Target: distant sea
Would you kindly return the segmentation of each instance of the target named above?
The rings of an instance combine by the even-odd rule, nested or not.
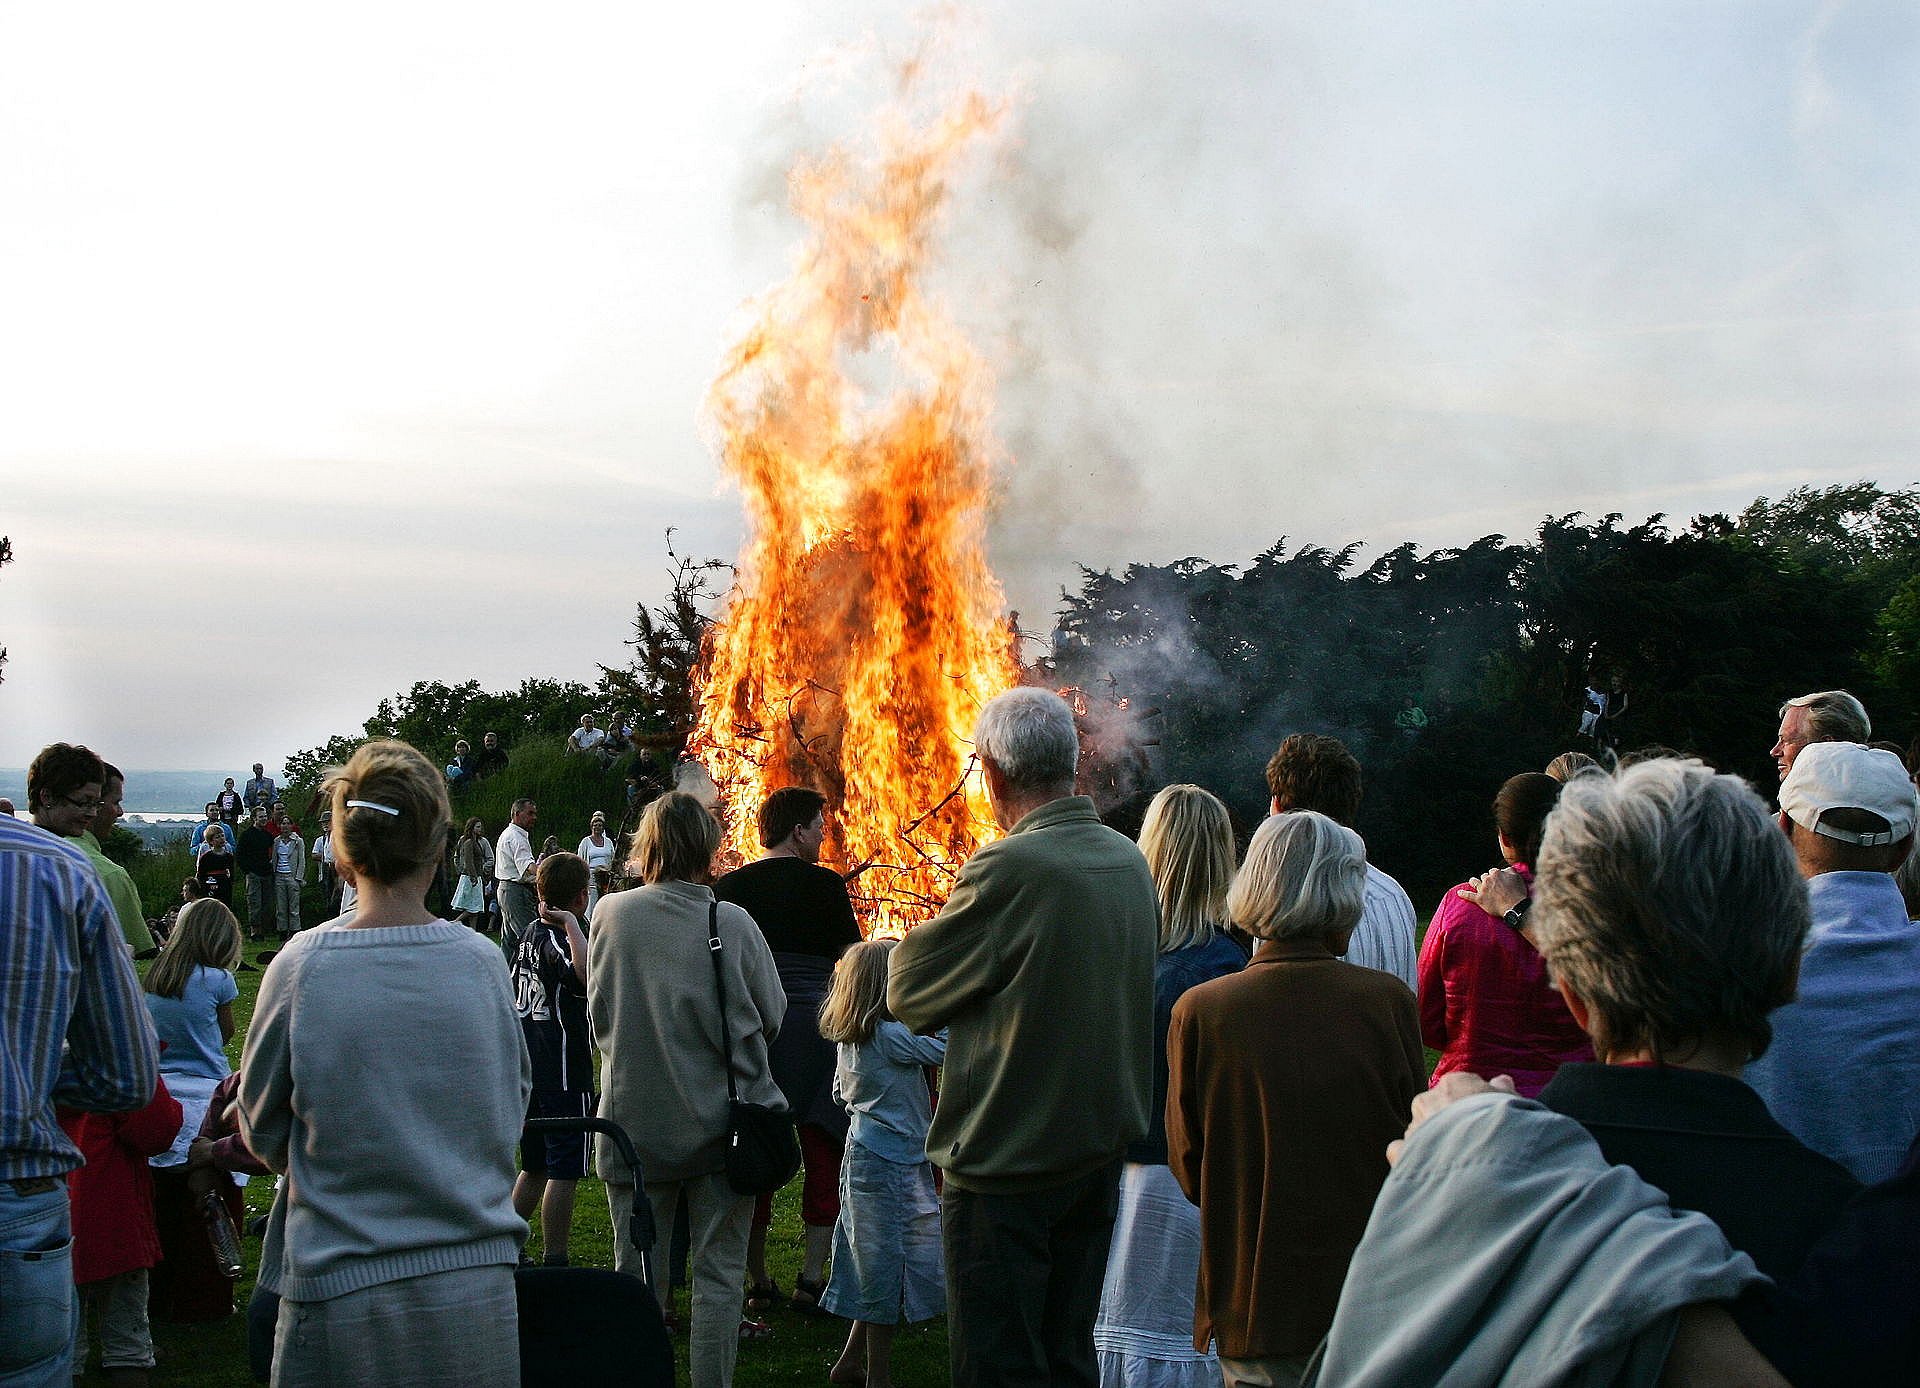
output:
[[[128,770],[123,805],[129,816],[142,815],[196,819],[203,817],[205,804],[221,788],[224,777],[232,773],[213,771],[152,771]],[[24,811],[28,804],[26,792],[27,772],[25,768],[0,768],[0,795],[10,799]],[[245,776],[236,776],[236,786],[244,786]]]
[[[128,770],[125,790],[123,826],[139,835],[149,848],[158,848],[170,840],[190,833],[192,825],[204,817],[204,805],[220,788],[226,773],[198,771],[149,771]],[[12,800],[22,816],[30,812],[26,789],[27,773],[25,768],[0,768],[0,795]],[[244,779],[236,778],[236,785],[244,785]]]

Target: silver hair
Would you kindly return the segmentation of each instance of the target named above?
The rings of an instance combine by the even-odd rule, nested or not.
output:
[[[1656,759],[1634,765],[1612,776],[1588,772],[1569,781],[1547,821],[1529,923],[1554,977],[1588,1005],[1590,1031],[1602,1055],[1640,1052],[1685,1059],[1686,1049],[1715,1034],[1744,1042],[1757,1058],[1772,1040],[1768,1014],[1794,997],[1798,963],[1810,922],[1809,898],[1789,844],[1758,795],[1740,778],[1716,773],[1696,760]]]
[[[979,755],[993,763],[1010,788],[1026,792],[1072,783],[1077,769],[1078,737],[1071,708],[1056,693],[1025,685],[1008,691],[987,703],[975,727],[974,742]]]
[[[1366,875],[1365,845],[1358,834],[1317,811],[1295,811],[1270,817],[1256,829],[1227,899],[1228,917],[1246,933],[1270,940],[1326,938],[1353,930],[1363,910]]]
[[[1807,709],[1807,733],[1810,741],[1825,741],[1866,743],[1871,735],[1871,722],[1859,698],[1844,690],[1829,690],[1812,693],[1788,700],[1779,708],[1778,715],[1783,720],[1790,708]]]

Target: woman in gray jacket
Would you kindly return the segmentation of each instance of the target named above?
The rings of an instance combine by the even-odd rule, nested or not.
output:
[[[661,1238],[671,1235],[675,1205],[685,1197],[690,1221],[692,1286],[690,1364],[692,1388],[727,1388],[736,1358],[752,1198],[734,1193],[724,1174],[728,1094],[723,1052],[723,1025],[740,1100],[784,1108],[770,1070],[767,1045],[777,1033],[787,1004],[770,950],[746,910],[714,899],[710,867],[722,840],[719,826],[697,798],[675,791],[652,802],[641,817],[627,867],[644,885],[599,900],[589,947],[589,1016],[602,1060],[600,1115],[621,1125],[633,1138]],[[597,1156],[617,1239],[616,1268],[636,1271],[641,1252],[625,1237],[634,1197],[630,1174],[604,1141]],[[722,1014],[709,946],[709,922],[718,930],[727,1003]]]

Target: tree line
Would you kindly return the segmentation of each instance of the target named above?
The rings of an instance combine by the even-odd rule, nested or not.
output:
[[[1493,860],[1490,800],[1504,778],[1591,743],[1576,736],[1585,688],[1621,682],[1625,708],[1613,726],[1623,751],[1654,744],[1695,754],[1770,791],[1777,707],[1784,698],[1820,688],[1849,687],[1866,701],[1880,737],[1911,738],[1920,697],[1920,491],[1861,482],[1759,498],[1737,515],[1710,514],[1673,526],[1661,515],[1629,526],[1620,515],[1548,517],[1526,541],[1491,534],[1462,547],[1423,552],[1408,542],[1362,566],[1358,549],[1276,543],[1243,566],[1194,559],[1081,573],[1078,591],[1064,592],[1047,673],[1098,701],[1127,700],[1137,737],[1152,742],[1153,779],[1202,783],[1222,795],[1248,830],[1265,811],[1264,761],[1288,732],[1326,732],[1347,741],[1369,773],[1359,828],[1382,865],[1431,895]],[[1414,733],[1395,725],[1410,696],[1427,721]]]
[[[1920,711],[1920,488],[1889,490],[1865,481],[1758,498],[1741,512],[1627,524],[1620,514],[1550,516],[1525,540],[1490,534],[1464,546],[1425,551],[1407,542],[1363,564],[1360,545],[1337,549],[1281,539],[1243,565],[1189,559],[1080,572],[1077,589],[1063,589],[1049,651],[1027,668],[1030,681],[1081,689],[1094,737],[1103,808],[1124,828],[1155,787],[1190,780],[1221,793],[1247,833],[1265,812],[1264,762],[1284,735],[1308,730],[1342,737],[1366,766],[1369,787],[1359,826],[1379,862],[1428,897],[1493,859],[1489,802],[1502,780],[1571,748],[1593,748],[1576,735],[1585,687],[1620,684],[1625,706],[1611,724],[1623,751],[1655,744],[1695,754],[1770,791],[1776,708],[1785,696],[1843,686],[1864,698],[1880,735],[1906,741]],[[458,736],[565,736],[583,712],[620,708],[636,716],[649,769],[665,780],[693,725],[693,673],[726,565],[677,554],[668,535],[670,591],[659,605],[638,604],[624,659],[601,667],[595,683],[530,678],[507,692],[426,680],[382,702],[360,730],[287,758],[290,784],[305,790],[365,736],[401,737],[444,761]],[[1426,722],[1411,732],[1395,723],[1410,698]]]

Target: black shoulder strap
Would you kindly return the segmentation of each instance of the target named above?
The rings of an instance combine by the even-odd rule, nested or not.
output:
[[[729,1101],[737,1102],[736,1084],[731,1060],[730,1026],[727,1014],[727,1002],[722,959],[722,946],[717,927],[718,900],[714,899],[709,905],[709,947],[719,1004],[721,1041]]]

